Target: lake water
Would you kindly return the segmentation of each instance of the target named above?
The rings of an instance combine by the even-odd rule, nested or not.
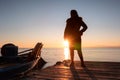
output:
[[[83,48],[82,52],[83,50],[83,56],[85,61],[99,61],[114,62],[120,62],[120,48]],[[65,60],[64,49],[62,48],[42,48],[42,53],[41,54],[42,58],[48,63],[44,66],[48,66],[53,65],[58,61],[62,61]],[[79,60],[79,58],[77,54],[76,53],[78,52],[75,51],[75,60]],[[20,49],[18,50],[20,51],[27,50],[22,48]]]

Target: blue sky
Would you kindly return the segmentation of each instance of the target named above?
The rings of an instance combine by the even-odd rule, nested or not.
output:
[[[66,19],[70,17],[70,10],[75,8],[78,12],[79,16],[81,16],[87,25],[88,26],[88,30],[86,31],[82,37],[83,41],[83,46],[86,47],[109,47],[113,46],[116,47],[120,46],[120,35],[119,37],[120,31],[120,4],[120,0],[0,0],[0,46],[4,45],[3,44],[11,42],[21,47],[31,47],[38,42],[43,42],[45,48],[46,47],[62,47],[63,45],[63,35],[66,23]]]

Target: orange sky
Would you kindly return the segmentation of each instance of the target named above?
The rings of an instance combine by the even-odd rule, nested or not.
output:
[[[69,2],[66,0],[55,0],[48,1],[34,0],[27,1],[25,0],[12,0],[14,1],[6,0],[0,0],[0,47],[5,44],[8,43],[13,43],[18,46],[24,48],[30,48],[34,46],[37,42],[42,42],[44,45],[44,47],[51,47],[49,48],[56,47],[64,47],[63,42],[63,36],[66,23],[66,19],[70,17],[70,10],[75,8],[78,12],[79,16],[81,16],[82,17],[84,22],[88,25],[88,30],[83,34],[82,39],[82,46],[85,47],[120,47],[120,35],[119,37],[120,31],[120,14],[120,9],[119,11],[120,5],[120,0],[75,0],[77,1],[70,0]]]

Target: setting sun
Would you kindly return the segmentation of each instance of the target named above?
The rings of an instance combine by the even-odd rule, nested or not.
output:
[[[66,41],[64,41],[64,51],[65,59],[68,59],[69,57],[69,43],[66,39]]]

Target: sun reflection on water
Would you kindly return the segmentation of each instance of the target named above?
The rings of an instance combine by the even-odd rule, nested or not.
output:
[[[64,52],[65,60],[69,59],[69,43],[66,39],[64,42]]]

